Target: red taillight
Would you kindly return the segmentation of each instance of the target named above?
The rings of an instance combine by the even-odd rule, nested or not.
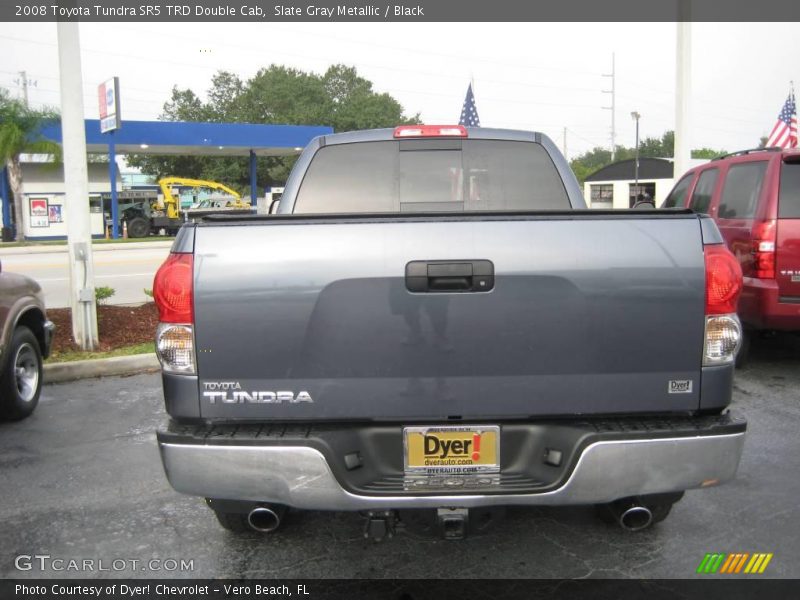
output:
[[[739,295],[742,289],[742,271],[738,261],[730,251],[722,244],[708,245],[704,246],[706,278],[706,296],[705,311],[706,315],[732,314],[736,312]]]
[[[468,135],[466,128],[460,125],[415,125],[411,126],[399,126],[394,129],[394,138],[443,137],[459,137],[466,138]]]
[[[156,273],[153,286],[153,296],[159,312],[160,321],[164,323],[178,323],[189,324],[193,323],[193,254],[169,254],[169,256]]]
[[[775,267],[776,263],[775,253],[776,245],[776,220],[771,220],[758,223],[753,228],[752,248],[753,262],[753,277],[763,279],[774,279],[776,271]]]

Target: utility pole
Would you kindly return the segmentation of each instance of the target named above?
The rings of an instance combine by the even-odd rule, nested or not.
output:
[[[675,131],[674,138],[674,177],[676,181],[690,166],[691,152],[689,136],[690,126],[691,66],[691,17],[689,13],[690,5],[689,0],[679,0],[676,45]]]
[[[635,112],[631,112],[631,116],[635,121],[636,125],[635,142],[635,183],[634,188],[636,191],[637,198],[638,200],[639,188],[638,182],[639,172],[639,151],[640,153],[639,144],[639,120],[641,116],[637,111],[633,111]]]
[[[616,153],[616,140],[615,117],[615,53],[612,53],[612,69],[610,74],[602,74],[603,77],[609,77],[611,80],[611,90],[602,90],[603,93],[611,94],[611,107],[602,107],[602,108],[611,111],[611,133],[610,137],[611,141],[611,158],[614,162]]]
[[[70,305],[72,312],[73,338],[82,350],[93,350],[98,340],[93,269],[89,204],[87,163],[79,31],[77,22],[57,22],[61,107],[62,137],[65,191],[68,256],[70,271]]]
[[[28,86],[30,85],[36,87],[38,82],[29,79],[25,70],[18,72],[19,78],[15,79],[14,82],[22,87],[24,103],[26,108],[29,108],[29,103]]]
[[[563,139],[562,152],[565,159],[566,161],[567,157],[567,129],[565,126],[563,129]]]

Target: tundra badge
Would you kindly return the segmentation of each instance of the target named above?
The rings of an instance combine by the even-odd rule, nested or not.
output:
[[[243,391],[239,382],[203,382],[203,397],[209,400],[210,404],[214,404],[218,401],[228,404],[261,403],[288,403],[292,404],[301,403],[314,403],[308,391],[301,391],[296,393],[292,391]]]

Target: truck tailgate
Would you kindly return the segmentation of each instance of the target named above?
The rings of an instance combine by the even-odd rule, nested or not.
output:
[[[195,330],[202,417],[227,419],[402,420],[488,419],[554,415],[678,412],[698,409],[704,330],[704,257],[699,222],[695,215],[597,215],[587,212],[563,216],[443,217],[284,219],[197,226],[195,236]],[[462,264],[489,260],[494,267],[494,288],[488,292],[410,293],[405,279],[407,264],[416,261]]]

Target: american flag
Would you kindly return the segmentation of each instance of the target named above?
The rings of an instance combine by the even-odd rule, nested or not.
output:
[[[472,88],[472,84],[470,84],[467,91],[460,118],[459,125],[471,127],[480,127],[480,121],[477,110],[474,96]]]
[[[794,93],[791,91],[779,115],[776,123],[766,143],[766,147],[771,147],[792,148],[797,147],[797,122],[796,107]]]

